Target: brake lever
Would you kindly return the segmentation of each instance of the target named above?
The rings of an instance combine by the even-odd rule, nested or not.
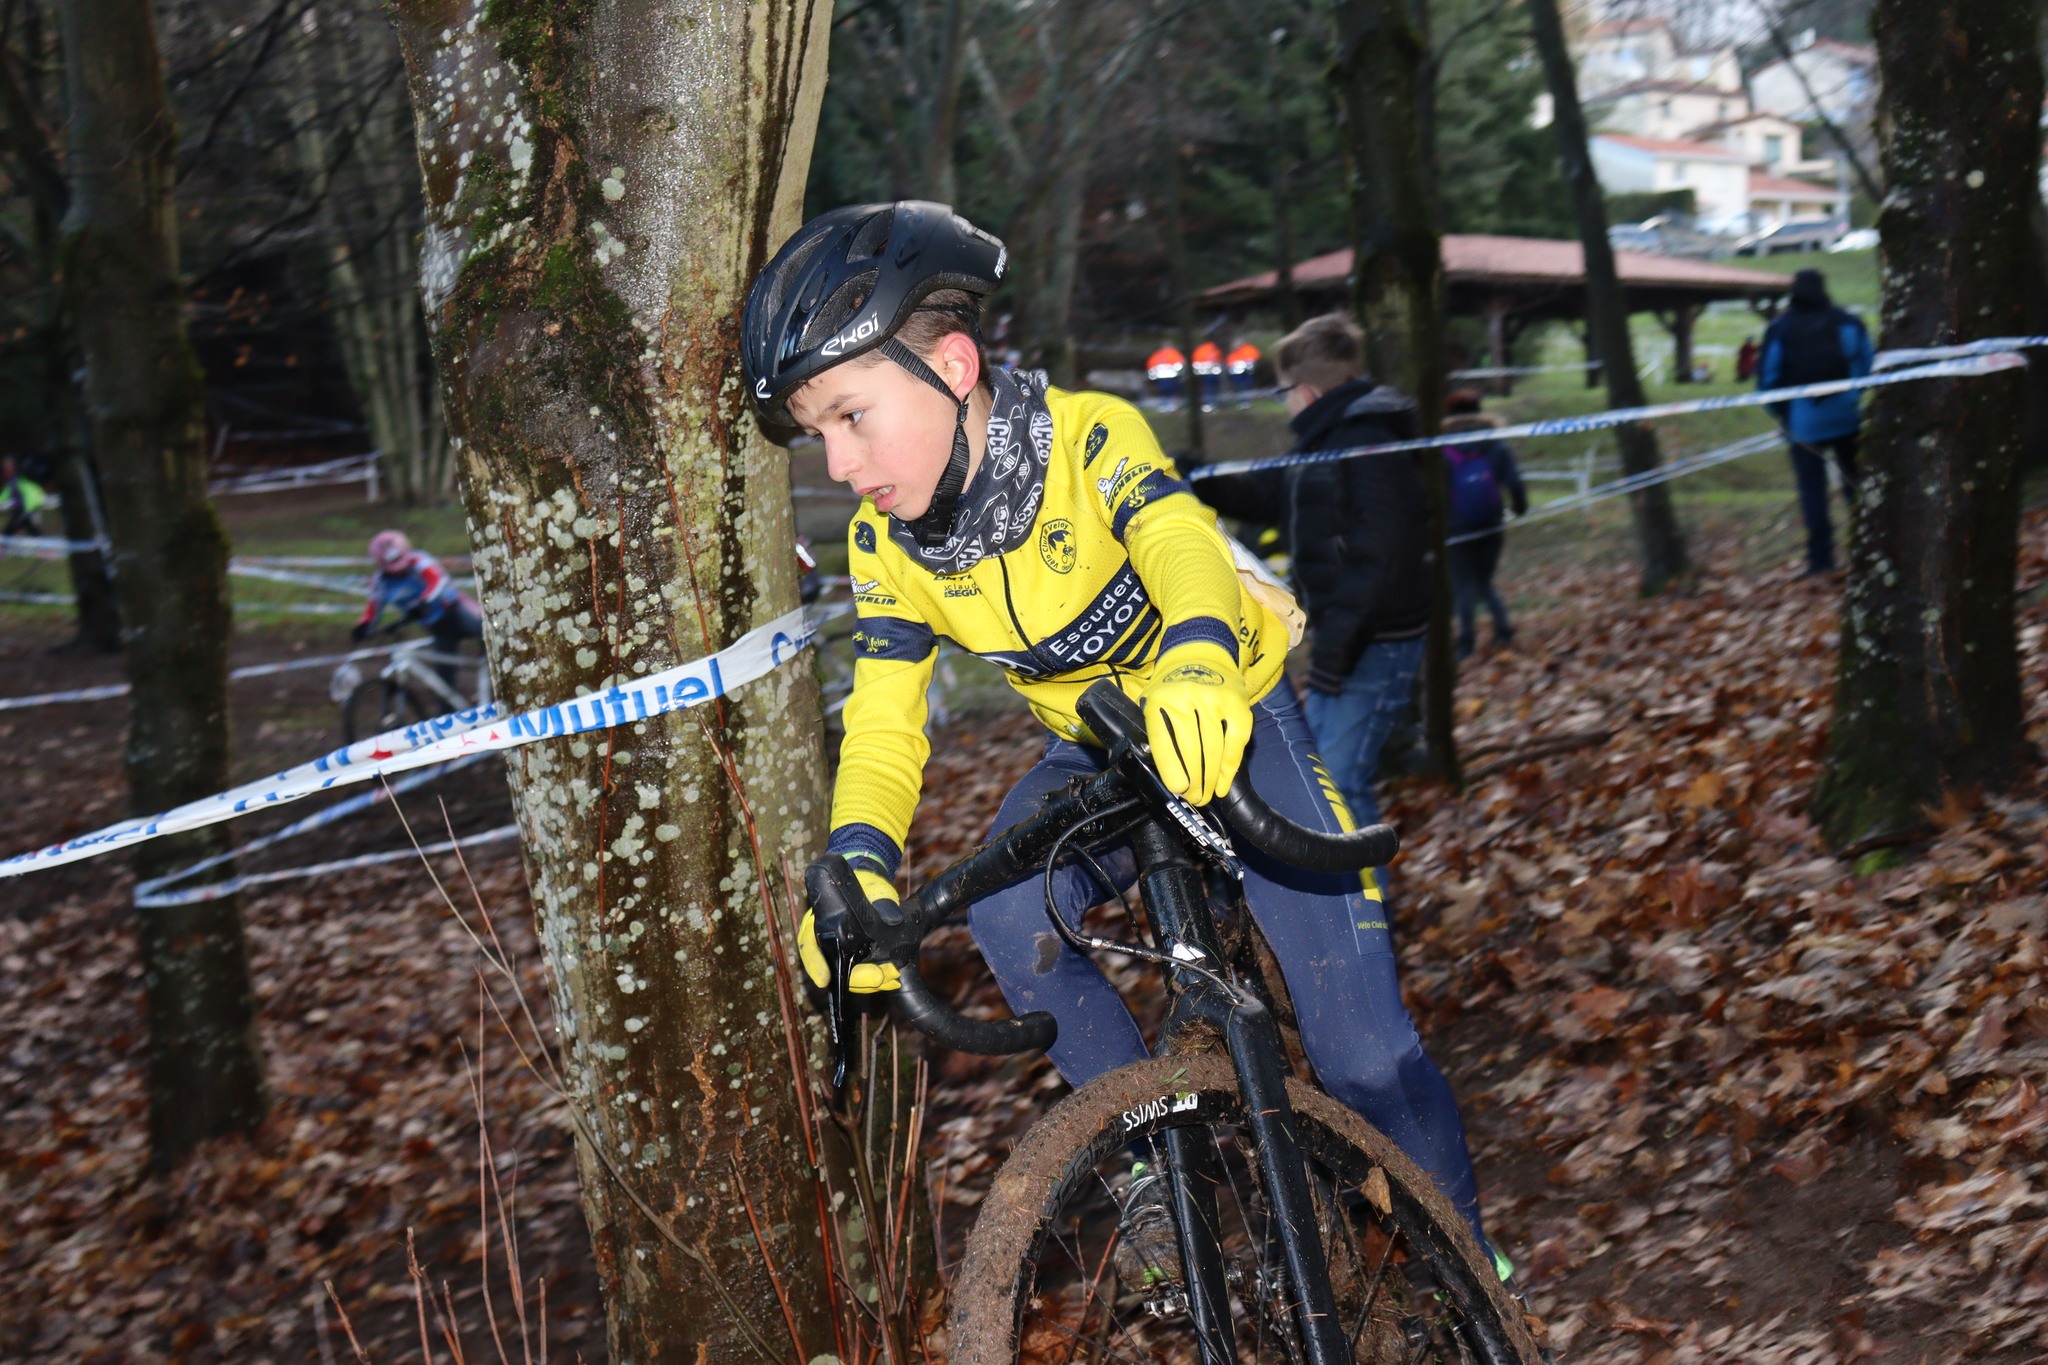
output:
[[[1108,679],[1093,684],[1078,702],[1078,712],[1100,742],[1107,742],[1111,764],[1142,791],[1150,803],[1166,811],[1187,836],[1237,880],[1243,881],[1244,866],[1217,816],[1197,808],[1166,788],[1153,764],[1142,709]]]
[[[853,1059],[855,1040],[851,1020],[856,1008],[846,981],[853,966],[865,962],[891,962],[914,967],[922,933],[922,916],[900,909],[891,917],[870,902],[845,858],[830,853],[813,862],[806,871],[806,888],[816,917],[815,934],[830,967],[826,1006],[828,1026],[834,1052],[833,1088],[842,1097]]]
[[[836,932],[819,935],[820,946],[830,966],[825,1013],[834,1060],[832,1087],[836,1099],[843,1100],[847,1079],[850,1073],[853,1048],[851,1018],[853,1011],[847,981],[850,968],[860,960],[865,949],[853,941],[853,936]]]
[[[1244,866],[1228,836],[1214,816],[1167,789],[1146,754],[1128,737],[1116,742],[1110,753],[1111,763],[1119,768],[1127,778],[1141,786],[1153,803],[1167,812],[1181,828],[1183,832],[1235,879],[1241,882],[1244,876]]]

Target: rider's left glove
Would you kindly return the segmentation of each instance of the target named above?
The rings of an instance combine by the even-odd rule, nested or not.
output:
[[[1142,701],[1154,763],[1166,788],[1196,805],[1203,805],[1230,788],[1251,734],[1253,719],[1245,684],[1234,653],[1208,642],[1194,642],[1174,648],[1162,656]]]
[[[811,982],[822,991],[830,984],[830,965],[818,941],[815,909],[807,909],[800,926],[798,943],[800,959]],[[865,994],[900,989],[900,973],[895,963],[855,963],[849,968],[846,985],[850,993]],[[874,906],[888,905],[892,911],[899,901],[892,881],[876,872],[857,865],[855,872],[864,893]]]

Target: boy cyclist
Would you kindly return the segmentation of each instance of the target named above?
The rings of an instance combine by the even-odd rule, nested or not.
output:
[[[1088,685],[1108,677],[1142,706],[1155,759],[1166,785],[1196,805],[1227,789],[1242,763],[1273,807],[1313,829],[1350,829],[1350,816],[1314,756],[1310,736],[1282,672],[1296,608],[1278,588],[1241,575],[1213,513],[1191,495],[1136,408],[1108,395],[1058,390],[1037,373],[989,370],[977,335],[980,304],[1004,273],[1006,249],[942,205],[912,201],[836,209],[802,227],[754,282],[742,322],[748,379],[767,429],[821,437],[830,474],[864,499],[849,528],[849,566],[857,607],[855,687],[847,703],[828,850],[846,857],[871,901],[894,903],[896,874],[928,757],[926,694],[940,636],[1000,666],[1049,732],[1043,757],[1002,804],[997,831],[1033,813],[1044,795],[1106,764],[1073,710]],[[1371,877],[1312,875],[1247,854],[1244,896],[1279,961],[1298,1014],[1304,1048],[1324,1088],[1394,1138],[1439,1184],[1485,1242],[1461,1121],[1448,1085],[1424,1050],[1400,999],[1392,944]],[[1050,1010],[1060,1022],[1051,1060],[1073,1086],[1149,1055],[1137,1025],[1105,976],[1046,925],[1041,883],[1035,877],[972,906],[970,930],[1014,1011]],[[1061,912],[1074,924],[1102,892],[1079,868],[1056,879]],[[893,990],[895,967],[869,963],[850,969],[853,991]],[[808,914],[799,935],[806,971],[822,988],[828,970]],[[1138,1228],[1162,1187],[1134,1180],[1125,1225]],[[1126,885],[1136,872],[1126,849],[1104,863]]]

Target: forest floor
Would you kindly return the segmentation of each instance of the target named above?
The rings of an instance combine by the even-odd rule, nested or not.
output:
[[[1476,777],[1463,796],[1397,784],[1388,812],[1405,834],[1392,897],[1411,1010],[1464,1104],[1490,1217],[1569,1361],[2040,1361],[2048,1318],[2048,778],[2038,769],[2011,795],[1931,811],[1939,832],[1897,868],[1863,872],[1825,855],[1802,814],[1823,741],[1833,663],[1835,584],[1792,577],[1790,524],[1720,516],[1693,509],[1702,574],[1684,593],[1639,602],[1618,532],[1510,551],[1521,582],[1517,647],[1483,652],[1461,678],[1459,735]],[[417,861],[276,886],[244,901],[274,1111],[255,1139],[214,1143],[168,1176],[148,1169],[140,980],[125,867],[108,859],[0,886],[0,1359],[45,1362],[346,1360],[326,1281],[378,1362],[421,1358],[406,1230],[435,1285],[447,1283],[473,1359],[490,1358],[483,1285],[501,1324],[515,1316],[501,1247],[477,1235],[480,1094],[500,1178],[517,1184],[518,1265],[532,1323],[544,1278],[551,1359],[604,1359],[603,1333],[564,1116],[490,1023],[479,1031],[475,945]],[[121,816],[120,702],[0,714],[0,773],[11,851],[89,830]],[[931,1175],[945,1181],[945,1244],[958,1248],[978,1193],[1015,1134],[1063,1088],[1041,1059],[936,1061]],[[970,846],[1035,750],[1029,721],[1008,713],[965,718],[939,737],[911,872],[925,875]],[[305,758],[332,743],[334,711],[318,669],[237,686],[238,770],[251,774]],[[2048,748],[2048,507],[2026,513],[2020,629],[2031,742]],[[0,637],[0,697],[116,679],[114,662],[49,654],[59,623],[10,616]],[[505,846],[472,855],[470,871],[544,1019],[546,994],[519,862]],[[474,831],[503,821],[508,806],[494,765],[402,801],[416,826]],[[264,865],[403,846],[405,833],[382,807]],[[266,624],[237,638],[237,663],[327,651],[334,628]],[[958,930],[934,944],[933,976],[962,999],[993,1003],[993,990]],[[1520,762],[1519,747],[1565,734],[1586,740],[1566,753]]]

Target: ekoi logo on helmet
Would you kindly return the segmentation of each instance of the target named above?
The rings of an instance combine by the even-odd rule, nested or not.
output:
[[[847,349],[858,345],[875,335],[882,328],[879,315],[871,314],[853,327],[825,342],[820,348],[821,354],[827,357],[837,357]]]

